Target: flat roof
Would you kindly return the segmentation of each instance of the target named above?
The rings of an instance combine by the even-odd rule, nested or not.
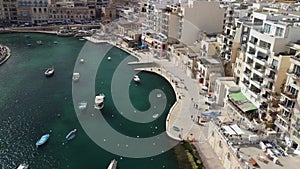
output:
[[[233,92],[229,94],[229,96],[241,110],[245,112],[255,110],[258,108],[250,102],[243,94],[242,92]]]

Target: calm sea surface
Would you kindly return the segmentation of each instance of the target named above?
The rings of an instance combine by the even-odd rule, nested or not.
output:
[[[25,162],[30,163],[30,169],[106,169],[109,163],[113,159],[118,159],[118,169],[157,169],[162,168],[173,169],[177,169],[177,160],[172,150],[158,156],[138,159],[122,157],[109,153],[94,143],[85,133],[81,127],[75,114],[72,99],[72,74],[77,57],[82,47],[88,42],[79,40],[75,38],[64,38],[51,35],[37,34],[0,34],[0,44],[4,44],[10,48],[12,52],[11,58],[0,67],[0,168],[5,169],[15,169],[20,163]],[[107,55],[117,56],[108,65],[104,62],[100,64],[96,80],[96,86],[101,86],[101,91],[107,91],[106,94],[105,106],[102,112],[104,117],[111,125],[115,129],[121,133],[134,137],[138,135],[142,137],[147,137],[158,134],[164,131],[165,127],[165,121],[168,111],[175,101],[175,94],[169,83],[161,77],[151,73],[139,73],[140,78],[143,79],[142,85],[131,85],[129,88],[129,93],[132,104],[140,111],[148,109],[150,105],[148,99],[149,93],[154,89],[162,89],[168,98],[167,106],[163,115],[153,122],[145,124],[140,124],[131,122],[123,118],[116,109],[110,95],[110,84],[114,70],[122,60],[129,55],[125,52],[113,47]],[[50,132],[51,136],[47,143],[36,150],[35,142],[44,134]],[[78,128],[78,134],[75,139],[69,142],[65,142],[65,136],[74,128]],[[55,66],[55,73],[53,77],[47,79],[44,75],[45,68]],[[42,39],[43,45],[39,45],[35,42]],[[99,93],[99,88],[96,87],[96,93]],[[107,44],[96,44],[99,46]],[[59,42],[57,44],[53,43],[55,41]],[[136,59],[131,58],[133,62]],[[28,46],[29,42],[32,46]]]

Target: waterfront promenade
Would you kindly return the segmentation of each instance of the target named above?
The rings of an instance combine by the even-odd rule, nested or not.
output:
[[[221,169],[223,168],[220,161],[212,149],[209,145],[207,141],[208,131],[208,126],[204,125],[205,126],[197,124],[198,117],[201,113],[210,108],[205,103],[204,96],[199,93],[201,87],[198,82],[190,77],[188,77],[184,69],[176,66],[171,62],[167,60],[163,60],[155,59],[150,52],[141,52],[133,51],[121,45],[118,45],[114,42],[107,40],[101,40],[91,37],[86,37],[86,39],[92,42],[97,43],[109,43],[129,53],[134,57],[138,58],[138,62],[135,64],[142,63],[152,63],[154,62],[159,65],[156,67],[140,68],[135,70],[139,70],[150,71],[156,73],[160,75],[169,81],[173,88],[176,93],[177,101],[170,110],[166,120],[166,131],[168,135],[172,138],[176,140],[183,140],[192,141],[196,147],[203,162],[206,168],[217,169],[215,168]],[[178,127],[179,131],[173,130]]]

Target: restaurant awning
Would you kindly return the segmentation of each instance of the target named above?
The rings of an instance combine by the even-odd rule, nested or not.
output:
[[[234,93],[230,93],[229,96],[232,101],[234,101],[234,102],[236,105],[237,106],[244,112],[255,110],[258,108],[250,102],[242,93],[243,92],[232,92]]]
[[[230,127],[239,135],[244,135],[245,134],[240,128],[237,124],[230,125]]]
[[[233,130],[228,126],[222,126],[222,128],[226,131],[224,132],[230,135],[236,135],[236,132]]]

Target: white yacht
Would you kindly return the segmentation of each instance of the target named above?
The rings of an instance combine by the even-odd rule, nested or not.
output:
[[[104,106],[104,101],[105,95],[103,94],[99,94],[99,95],[95,97],[95,103],[94,108],[97,109],[102,109]]]
[[[116,169],[117,167],[117,161],[115,159],[111,161],[107,169]]]
[[[19,165],[17,169],[28,169],[29,165],[25,163],[23,163]]]
[[[53,66],[52,68],[47,68],[47,69],[44,73],[46,77],[49,77],[53,75],[55,70],[54,70]]]
[[[136,82],[140,82],[141,81],[138,75],[135,75],[133,78],[134,81]]]
[[[78,73],[73,73],[73,78],[72,76],[73,81],[78,81],[80,77],[80,74]]]

